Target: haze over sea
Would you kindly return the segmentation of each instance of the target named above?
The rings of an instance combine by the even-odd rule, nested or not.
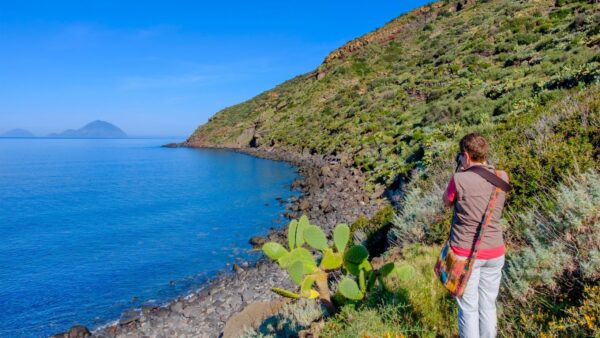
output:
[[[117,319],[123,311],[146,302],[161,302],[188,292],[238,258],[253,258],[248,241],[250,236],[266,233],[271,226],[283,221],[281,214],[285,209],[275,198],[289,199],[294,193],[288,188],[297,175],[294,167],[286,163],[260,159],[231,151],[181,148],[169,149],[159,146],[172,140],[144,139],[0,139],[0,304],[0,337],[42,337],[64,330],[77,323],[94,327]]]

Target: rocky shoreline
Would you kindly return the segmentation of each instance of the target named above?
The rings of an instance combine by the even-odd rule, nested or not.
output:
[[[269,290],[275,286],[295,289],[285,272],[279,269],[277,265],[263,258],[254,264],[246,262],[234,266],[233,271],[221,273],[196,291],[186,296],[172,301],[162,306],[151,306],[125,312],[117,322],[91,331],[81,326],[76,326],[67,332],[58,334],[52,337],[85,337],[89,336],[106,338],[121,337],[221,337],[227,320],[250,304],[261,301],[268,302],[282,298]],[[291,188],[302,190],[302,195],[292,201],[284,215],[290,218],[296,218],[303,214],[307,215],[312,223],[321,225],[329,234],[336,224],[344,222],[350,224],[361,215],[370,217],[387,203],[383,197],[383,188],[377,189],[373,194],[366,193],[364,187],[365,182],[364,177],[358,169],[350,167],[350,159],[342,157],[313,155],[280,149],[252,148],[220,148],[239,152],[262,158],[285,161],[296,166],[301,177],[292,184]],[[268,240],[285,241],[285,229],[272,228],[268,236]],[[253,245],[259,246],[266,239],[257,236],[252,238]],[[193,145],[184,143],[176,146],[193,147]]]

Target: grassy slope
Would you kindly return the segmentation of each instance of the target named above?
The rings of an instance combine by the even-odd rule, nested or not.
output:
[[[525,111],[538,101],[549,100],[557,88],[577,86],[579,82],[597,80],[599,61],[597,50],[600,42],[597,4],[581,1],[556,6],[554,1],[491,1],[466,5],[457,13],[457,2],[432,4],[401,16],[376,31],[366,35],[333,52],[315,72],[294,78],[248,101],[220,111],[190,137],[191,143],[199,145],[238,146],[235,141],[243,131],[256,125],[259,145],[273,145],[295,150],[307,149],[319,153],[345,153],[351,155],[356,165],[366,171],[373,181],[388,183],[398,174],[407,173],[416,166],[427,163],[441,151],[439,144],[452,138],[464,126],[474,127],[487,123],[502,123]],[[576,81],[561,81],[573,77],[578,77]],[[317,81],[317,73],[325,74]],[[349,53],[350,47],[359,48]]]
[[[189,140],[192,145],[247,147],[253,128],[258,146],[327,154],[346,154],[375,183],[390,184],[398,175],[409,182],[404,188],[404,199],[389,238],[402,254],[391,258],[414,266],[417,272],[413,281],[391,294],[377,294],[361,306],[347,306],[326,324],[323,336],[380,336],[387,333],[451,336],[456,333],[455,308],[443,295],[430,270],[438,246],[448,232],[449,214],[442,208],[439,196],[449,176],[457,140],[468,131],[480,131],[492,140],[493,162],[509,172],[515,189],[508,200],[505,221],[508,246],[508,262],[502,291],[500,324],[504,335],[600,335],[600,309],[595,305],[600,298],[600,255],[600,183],[596,174],[600,167],[600,53],[600,6],[594,1],[451,1],[435,3],[399,17],[378,30],[357,39],[331,53],[314,73],[298,76],[246,102],[220,111],[206,124],[199,127]]]

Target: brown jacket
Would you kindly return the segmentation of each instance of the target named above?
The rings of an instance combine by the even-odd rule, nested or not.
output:
[[[475,234],[480,223],[484,212],[489,202],[494,186],[476,173],[467,171],[462,171],[454,174],[453,178],[456,186],[456,200],[454,204],[455,214],[451,231],[450,242],[451,246],[460,248],[471,249],[474,243]],[[485,231],[480,247],[480,249],[487,249],[500,247],[504,245],[503,233],[500,222],[502,212],[505,200],[505,192],[499,191],[497,195],[497,200],[490,223]],[[503,171],[498,171],[498,175],[504,180],[508,182],[508,175]],[[489,164],[484,167],[493,172],[495,168]]]

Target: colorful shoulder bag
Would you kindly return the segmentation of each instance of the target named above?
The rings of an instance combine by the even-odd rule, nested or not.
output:
[[[506,188],[507,183],[495,175],[486,170],[482,170],[475,168],[474,172],[480,175],[494,185],[490,200],[477,230],[472,252],[470,256],[466,260],[458,257],[453,251],[450,246],[450,236],[445,243],[441,251],[434,269],[435,272],[441,282],[454,297],[459,297],[463,294],[470,276],[481,241],[488,225],[491,220],[497,197],[497,193],[501,190],[508,191],[510,187]],[[487,176],[483,171],[491,174]]]

